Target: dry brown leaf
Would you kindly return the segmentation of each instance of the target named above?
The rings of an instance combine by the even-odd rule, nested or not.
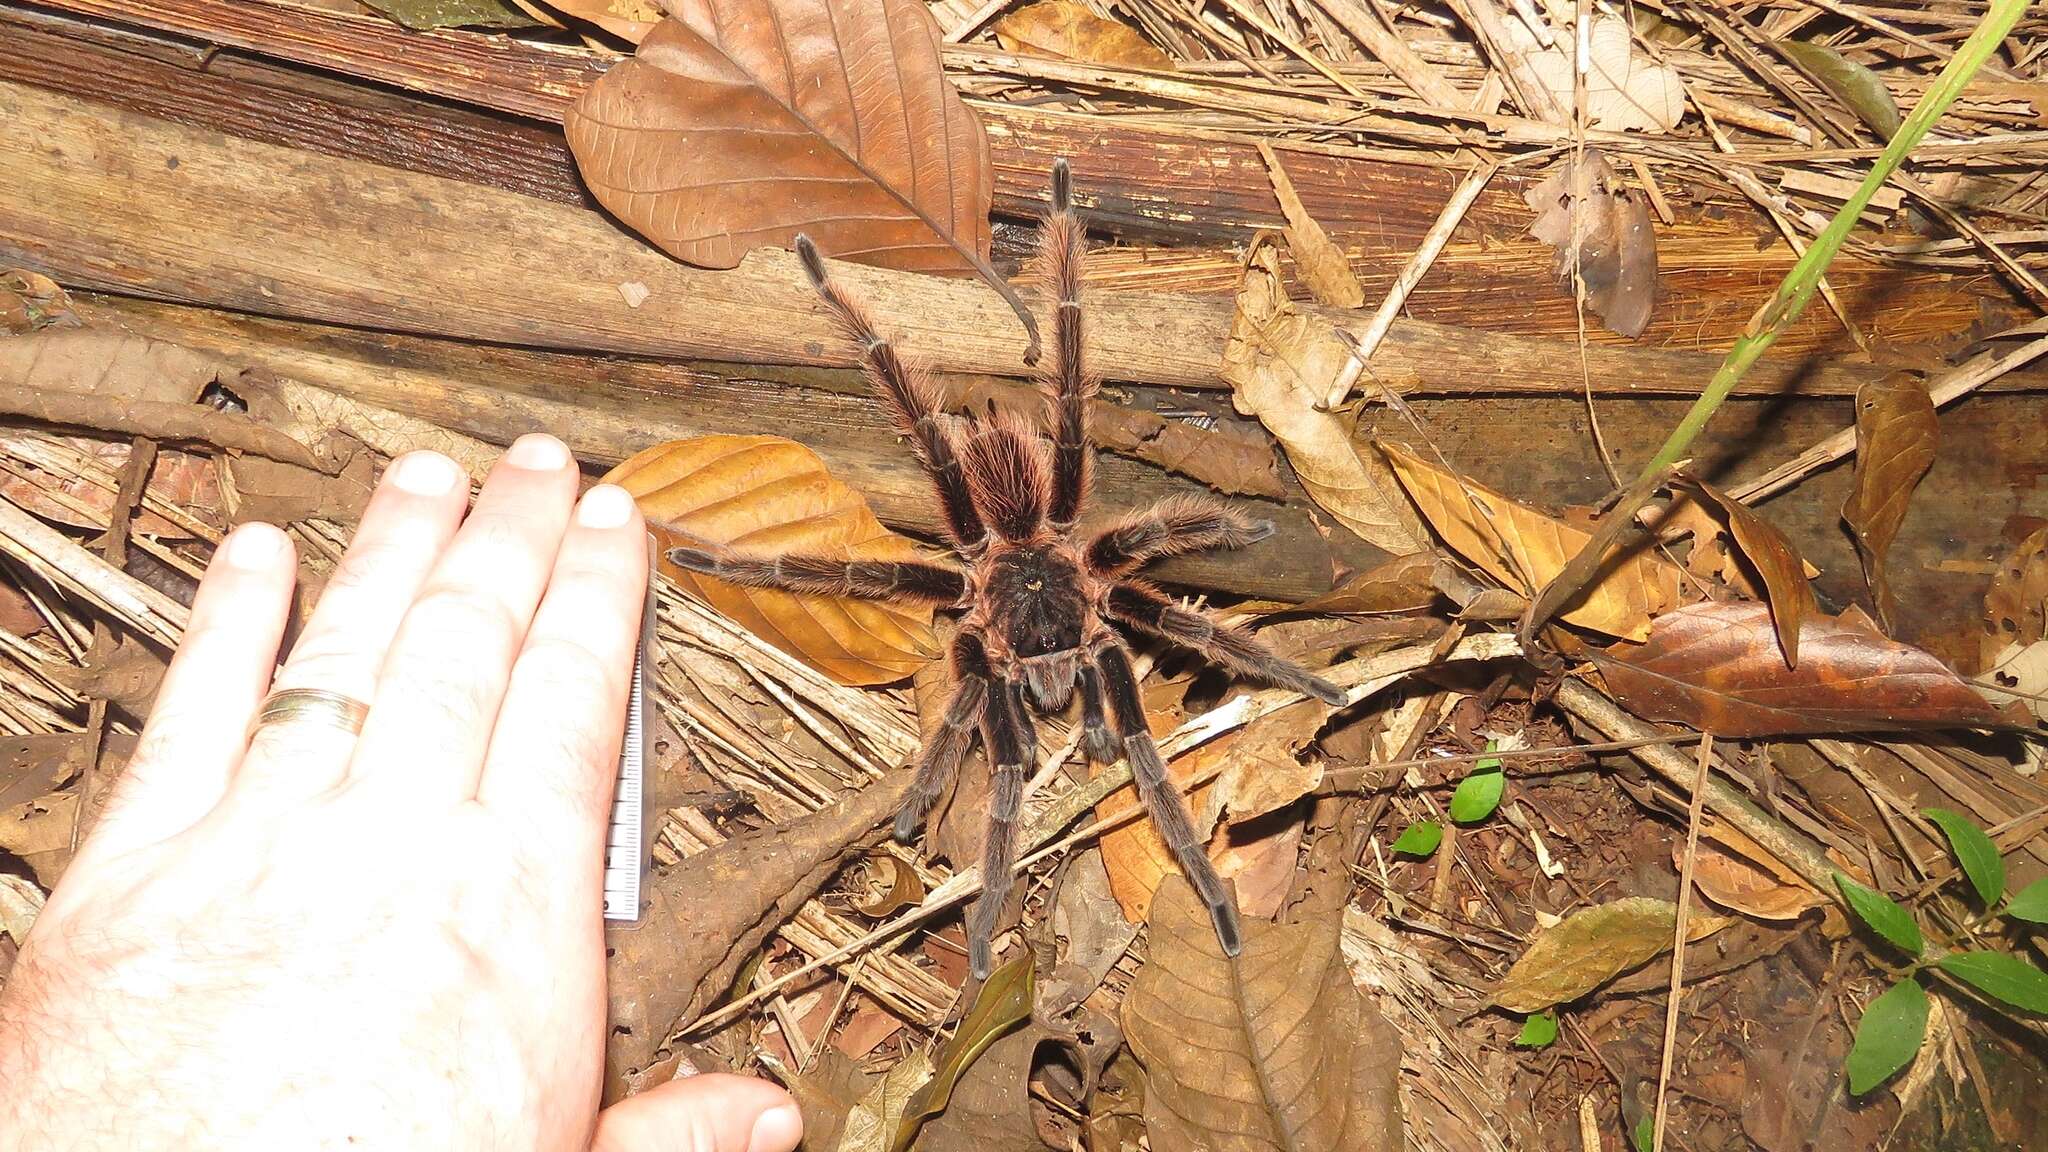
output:
[[[593,24],[611,34],[637,46],[664,17],[662,8],[649,0],[538,0],[543,4],[567,16]]]
[[[637,53],[594,82],[565,116],[565,132],[585,180],[601,204],[662,249],[693,265],[729,269],[756,246],[789,247],[802,231],[828,256],[912,271],[986,274],[992,180],[984,131],[942,74],[936,25],[923,4],[910,0],[676,0],[672,16],[641,39]]]
[[[116,491],[79,477],[60,477],[26,469],[27,477],[11,472],[0,474],[0,495],[44,519],[82,529],[104,529],[114,504]],[[176,504],[203,520],[214,520],[222,502],[216,469],[208,458],[172,448],[162,448],[151,470],[150,493]],[[96,459],[119,476],[131,449],[129,442],[90,437],[52,437],[54,441]],[[145,508],[136,512],[131,531],[168,540],[188,539],[191,533]]]
[[[1590,538],[1590,533],[1526,507],[1478,483],[1453,476],[1404,447],[1382,441],[1379,446],[1391,462],[1395,474],[1441,538],[1453,550],[1524,596],[1532,594],[1527,579],[1546,586]],[[1676,567],[1644,550],[1609,561],[1598,577],[1560,615],[1561,620],[1618,637],[1640,640],[1649,636],[1652,618],[1678,603],[1682,575]]]
[[[0,931],[18,947],[25,942],[28,933],[44,904],[44,893],[29,880],[13,874],[0,874]]]
[[[944,1112],[926,1123],[915,1147],[921,1152],[1045,1152],[1047,1147],[1035,1122],[1032,1086],[1033,1072],[1043,1064],[1048,1074],[1071,1067],[1080,1073],[1078,1083],[1069,1080],[1079,1098],[1062,1104],[1078,1104],[1091,1094],[1104,1062],[1122,1046],[1120,1032],[1113,1020],[1086,1011],[1076,1023],[1092,1044],[1034,1021],[993,1043],[960,1079]]]
[[[1113,897],[1107,872],[1099,851],[1091,848],[1073,857],[1063,872],[1051,919],[1054,934],[1064,942],[1054,974],[1039,983],[1037,1012],[1040,1018],[1056,1019],[1094,993],[1136,937],[1136,928],[1124,920]]]
[[[1796,920],[1808,909],[1829,903],[1828,898],[1802,883],[1761,866],[1740,855],[1703,841],[1695,854],[1693,880],[1700,892],[1718,905],[1762,920],[1777,921]],[[1682,867],[1683,845],[1673,845],[1674,865]]]
[[[1127,993],[1122,1016],[1129,1045],[1149,1074],[1144,1111],[1153,1148],[1233,1152],[1394,1152],[1404,1146],[1398,1092],[1401,1039],[1353,983],[1340,948],[1341,920],[1318,915],[1287,926],[1247,920],[1242,954],[1234,959],[1223,955],[1206,912],[1185,882],[1176,877],[1161,888],[1149,921],[1149,957]]]
[[[1329,707],[1316,700],[1306,699],[1259,717],[1244,727],[1228,745],[1228,763],[1209,796],[1208,804],[1217,809],[1208,822],[1225,818],[1236,825],[1291,804],[1320,784],[1324,767],[1319,757],[1304,763],[1299,753],[1311,743],[1329,714]]]
[[[1589,57],[1585,81],[1585,100],[1589,127],[1616,131],[1639,130],[1657,135],[1670,130],[1682,120],[1686,102],[1681,78],[1675,70],[1635,56],[1628,23],[1618,17],[1595,16],[1590,32]],[[1543,47],[1520,20],[1505,20],[1510,49],[1526,57],[1533,71],[1561,108],[1574,108],[1576,83],[1573,33],[1568,29],[1557,32],[1552,47]]]
[[[1300,846],[1304,820],[1276,818],[1243,826],[1216,824],[1208,841],[1208,854],[1221,876],[1236,883],[1240,910],[1248,917],[1271,916],[1284,899]],[[1128,921],[1144,921],[1162,880],[1179,872],[1172,855],[1150,821],[1142,818],[1104,832],[1100,846],[1112,893]],[[1228,758],[1246,730],[1241,729],[1182,755],[1168,764],[1168,775],[1196,815],[1213,812],[1215,780],[1190,791],[1185,782]],[[1096,817],[1106,819],[1127,811],[1138,803],[1130,789],[1123,789],[1097,806]]]
[[[862,1069],[857,1060],[844,1055],[835,1045],[820,1051],[807,1071],[783,1074],[784,1084],[797,1102],[803,1118],[803,1143],[799,1146],[807,1152],[836,1152],[843,1126],[852,1110],[873,1088],[877,1078]]]
[[[881,526],[860,494],[831,476],[820,459],[804,445],[770,436],[706,436],[654,446],[621,463],[604,478],[633,492],[662,548],[707,541],[745,554],[770,556],[791,553],[887,560],[919,559],[916,545]],[[765,640],[841,682],[856,685],[892,682],[917,671],[939,655],[930,609],[739,587],[687,572],[662,559],[662,573]]]
[[[1557,924],[1540,931],[1525,952],[1508,971],[1492,1002],[1511,1011],[1533,1013],[1578,998],[1672,947],[1676,921],[1676,904],[1648,897],[1627,897],[1574,912]],[[1730,919],[1696,911],[1688,916],[1688,942],[1695,942],[1728,925]]]
[[[932,1077],[931,1057],[919,1047],[892,1068],[869,1088],[868,1092],[846,1115],[837,1152],[887,1152],[910,1097]]]
[[[1986,631],[1982,639],[1981,663],[1988,668],[2010,644],[2027,645],[2048,636],[2048,526],[2042,526],[2017,544],[1999,565],[1985,594]]]
[[[1427,547],[1426,534],[1384,464],[1373,452],[1361,452],[1340,417],[1315,407],[1350,357],[1349,347],[1322,318],[1300,312],[1286,298],[1277,255],[1268,236],[1255,241],[1247,259],[1220,373],[1232,387],[1236,410],[1256,417],[1279,441],[1304,488],[1320,507],[1361,537],[1395,555],[1420,551]]]
[[[1159,71],[1173,71],[1173,61],[1160,49],[1143,38],[1137,31],[1121,23],[1101,17],[1083,5],[1069,0],[1042,0],[1005,15],[993,23],[992,30],[1005,51],[1032,53],[1089,63]]]
[[[47,276],[25,269],[0,270],[0,332],[19,334],[46,327],[80,327],[82,322],[75,313],[69,296],[63,288]]]
[[[1286,607],[1280,611],[1333,615],[1369,615],[1413,612],[1429,608],[1439,596],[1430,580],[1438,559],[1436,553],[1425,551],[1396,556],[1372,568],[1349,577],[1331,591],[1305,603]]]
[[[1529,230],[1532,236],[1556,248],[1555,270],[1568,292],[1574,291],[1570,278],[1575,261],[1585,286],[1587,303],[1613,332],[1633,338],[1640,335],[1648,323],[1656,298],[1658,259],[1654,229],[1645,197],[1625,191],[1599,149],[1588,149],[1581,165],[1566,156],[1551,175],[1524,194],[1525,201],[1538,215]]]
[[[2048,721],[2048,640],[2037,640],[2025,646],[2015,642],[1996,655],[1980,682],[1983,693],[1994,705],[2002,707],[2017,701],[2038,720]]]
[[[1806,563],[1787,537],[1755,510],[1699,479],[1687,477],[1685,483],[1717,508],[1726,521],[1733,540],[1761,579],[1770,608],[1779,644],[1788,667],[1797,668],[1798,638],[1805,618],[1819,609],[1806,575]]]
[[[1277,198],[1287,221],[1283,234],[1296,266],[1297,275],[1318,303],[1334,307],[1359,308],[1365,303],[1364,289],[1353,272],[1345,255],[1303,205],[1278,157],[1270,145],[1262,141],[1259,147]]]
[[[1913,490],[1935,461],[1939,437],[1939,421],[1925,382],[1912,373],[1895,373],[1859,387],[1856,402],[1856,456],[1853,489],[1841,512],[1854,537],[1875,608],[1888,633],[1892,628],[1892,604],[1883,562],[1904,518]]]

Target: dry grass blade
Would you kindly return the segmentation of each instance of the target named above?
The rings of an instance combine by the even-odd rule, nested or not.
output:
[[[1149,1077],[1145,1108],[1149,1135],[1156,1147],[1229,1149],[1233,1152],[1392,1152],[1403,1145],[1397,1084],[1400,1040],[1354,985],[1340,948],[1341,922],[1327,915],[1284,926],[1247,921],[1243,953],[1234,959],[1223,955],[1205,911],[1185,883],[1176,878],[1163,885],[1151,908],[1149,959],[1126,995],[1123,1011],[1125,1034]]]
[[[706,541],[757,557],[794,553],[881,560],[918,559],[917,546],[880,525],[859,493],[832,477],[816,454],[795,442],[768,436],[709,436],[657,445],[619,464],[605,479],[633,492],[663,548]],[[918,670],[939,654],[929,609],[735,586],[687,572],[663,560],[663,573],[760,637],[847,685],[894,682]]]
[[[1885,570],[1885,558],[1905,516],[1913,490],[1935,461],[1939,437],[1939,420],[1926,384],[1911,374],[1899,373],[1860,388],[1856,403],[1857,454],[1852,491],[1841,512],[1855,540],[1865,576],[1879,619],[1891,630],[1892,601]]]

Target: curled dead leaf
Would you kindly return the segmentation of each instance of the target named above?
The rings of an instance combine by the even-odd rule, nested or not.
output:
[[[1000,1038],[1030,1018],[1035,1001],[1035,958],[1028,953],[997,968],[982,985],[959,1027],[934,1056],[932,1076],[908,1098],[895,1134],[888,1146],[891,1152],[906,1152],[927,1119],[949,1110],[954,1094],[969,1072]]]
[[[1526,597],[1533,593],[1529,580],[1541,587],[1549,584],[1592,536],[1587,532],[1516,502],[1476,482],[1452,475],[1408,448],[1382,441],[1378,444],[1416,505],[1448,547]],[[1647,551],[1639,550],[1611,560],[1559,615],[1564,621],[1625,639],[1645,639],[1651,634],[1651,618],[1678,603],[1682,575],[1676,567]]]
[[[859,493],[836,480],[808,447],[778,437],[719,435],[669,442],[644,450],[613,469],[604,479],[633,492],[661,548],[706,541],[758,556],[800,552],[827,556],[906,560],[920,556],[914,543],[883,528]],[[939,655],[929,608],[744,588],[687,572],[662,559],[662,573],[765,640],[845,684],[884,684],[911,674]]]
[[[1856,458],[1852,491],[1841,512],[1855,541],[1878,617],[1892,631],[1892,605],[1884,560],[1903,520],[1914,489],[1935,461],[1939,438],[1939,420],[1925,382],[1911,373],[1897,373],[1859,387],[1856,402]]]
[[[875,851],[865,858],[866,878],[865,890],[853,903],[854,909],[866,916],[879,919],[886,918],[921,901],[926,893],[925,885],[913,867],[894,854],[886,851]]]
[[[1224,956],[1205,911],[1183,879],[1175,877],[1161,887],[1149,917],[1149,956],[1123,1001],[1123,1024],[1129,1044],[1148,1074],[1145,1113],[1150,1140],[1156,1149],[1226,1148],[1241,1152],[1394,1152],[1404,1146],[1397,1084],[1401,1039],[1354,984],[1340,947],[1341,920],[1334,916],[1316,916],[1282,926],[1247,919],[1242,954]]]
[[[1246,264],[1219,374],[1231,385],[1237,411],[1256,416],[1280,443],[1308,495],[1348,529],[1392,554],[1422,551],[1428,542],[1419,522],[1381,458],[1355,443],[1343,420],[1315,406],[1351,357],[1349,346],[1323,318],[1297,310],[1286,298],[1278,258],[1269,236],[1255,241]]]
[[[1173,71],[1174,63],[1165,53],[1127,25],[1102,17],[1074,0],[1045,0],[1010,11],[991,25],[998,42],[1006,51],[1034,53],[1067,60],[1157,71]]]
[[[1761,579],[1775,626],[1775,632],[1788,667],[1797,668],[1799,637],[1806,615],[1818,611],[1816,599],[1806,576],[1806,563],[1787,537],[1762,515],[1726,493],[1694,477],[1684,477],[1684,484],[1719,510],[1737,547]]]
[[[1317,302],[1333,307],[1358,308],[1365,302],[1364,289],[1353,272],[1342,249],[1335,244],[1301,201],[1277,155],[1270,145],[1261,140],[1259,149],[1287,223],[1283,235],[1294,260],[1298,276]]]
[[[1573,265],[1586,286],[1586,301],[1613,332],[1633,338],[1646,328],[1656,297],[1658,261],[1655,234],[1646,198],[1625,190],[1598,148],[1586,150],[1581,164],[1566,156],[1551,175],[1525,193],[1525,202],[1539,214],[1528,231],[1556,250],[1555,271],[1570,293]]]
[[[1431,577],[1439,557],[1433,552],[1418,552],[1394,557],[1370,569],[1352,575],[1328,593],[1302,604],[1286,607],[1283,611],[1325,615],[1362,615],[1393,614],[1420,611],[1431,606],[1438,596]]]
[[[1572,913],[1559,923],[1541,930],[1507,973],[1492,1002],[1511,1011],[1533,1013],[1573,1000],[1671,948],[1676,926],[1677,906],[1671,902],[1647,897],[1627,897]],[[1730,919],[1694,911],[1688,917],[1688,942],[1699,941],[1728,924]]]
[[[1950,727],[2000,727],[1996,712],[1970,685],[1932,655],[1836,617],[1812,613],[1802,622],[1800,668],[1791,670],[1784,662],[1766,606],[1757,603],[1707,603],[1687,606],[1658,617],[1648,642],[1590,653],[1615,700],[1641,718],[1681,723],[1730,738]]]

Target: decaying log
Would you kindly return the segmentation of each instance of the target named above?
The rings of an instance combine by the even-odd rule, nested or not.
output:
[[[222,136],[32,87],[0,83],[0,162],[15,194],[0,204],[0,259],[39,269],[61,282],[261,313],[499,343],[733,361],[850,365],[855,350],[838,336],[788,253],[760,249],[734,270],[713,272],[683,266],[642,243],[597,212],[455,181]],[[981,284],[843,265],[834,274],[865,297],[912,352],[942,370],[1013,375],[1022,371],[1023,332],[1001,299]],[[1378,380],[1406,391],[1577,393],[1583,385],[1579,352],[1566,343],[1409,322],[1396,322],[1371,365]],[[1119,291],[1093,295],[1090,334],[1095,362],[1114,380],[1215,389],[1230,302]],[[1696,390],[1718,359],[1697,353],[1596,347],[1585,350],[1585,370],[1600,389],[1631,394]],[[1877,371],[1863,366],[1781,359],[1760,364],[1745,383],[1771,393],[1849,393]],[[636,283],[648,293],[635,307],[625,293]]]
[[[940,536],[939,516],[928,486],[887,417],[846,378],[844,391],[821,391],[681,365],[494,347],[266,319],[110,297],[79,302],[81,311],[93,324],[116,324],[241,365],[256,367],[500,444],[537,429],[561,435],[585,464],[608,466],[660,441],[717,433],[786,435],[816,450],[836,475],[860,490],[886,524],[928,537]],[[1173,558],[1150,570],[1163,579],[1194,588],[1287,600],[1305,599],[1328,589],[1336,565],[1363,566],[1379,560],[1379,551],[1342,531],[1326,539],[1312,521],[1308,504],[1297,490],[1292,503],[1254,502],[1250,506],[1277,524],[1274,535],[1258,544],[1255,556],[1216,554]],[[1199,486],[1144,465],[1102,454],[1090,523]]]
[[[0,1],[0,78],[24,80],[244,135],[579,202],[583,193],[556,125],[565,106],[615,57],[603,52],[542,46],[467,32],[411,33],[386,21],[268,0],[51,0],[48,6],[121,23],[126,32]],[[1263,161],[1247,140],[1157,130],[1052,110],[983,104],[996,168],[998,211],[1029,217],[1042,203],[1045,173],[1056,156],[1074,164],[1083,203],[1101,226],[1131,234],[1213,243],[1234,242],[1282,222]],[[1660,302],[1638,347],[1717,350],[1740,332],[1760,300],[1791,265],[1792,255],[1746,201],[1696,202],[1676,186],[1673,223],[1660,227]],[[1531,216],[1519,198],[1526,177],[1503,174],[1468,213],[1446,253],[1408,302],[1408,317],[1511,334],[1567,336],[1577,330],[1572,302],[1549,277],[1550,251],[1524,233]],[[1310,150],[1289,152],[1289,173],[1310,212],[1352,253],[1369,298],[1380,296],[1433,221],[1462,174],[1412,161]],[[1901,269],[1843,256],[1829,278],[1854,315],[1888,345],[1948,345],[1978,321],[1982,306],[2006,299],[1984,278]],[[520,123],[393,96],[206,50],[136,35],[147,28],[268,58],[332,71],[528,119]],[[1813,308],[1779,342],[1774,353],[1785,357],[1849,347],[1831,314]],[[124,43],[132,60],[109,60],[107,43]],[[1595,343],[1628,344],[1596,329],[1588,335]]]

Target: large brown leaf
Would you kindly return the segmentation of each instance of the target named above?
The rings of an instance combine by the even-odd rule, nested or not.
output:
[[[1382,441],[1379,445],[1416,506],[1449,547],[1525,597],[1548,584],[1592,537],[1588,532],[1516,502],[1476,482],[1453,475],[1406,448]],[[1646,550],[1611,559],[1559,615],[1562,620],[1624,639],[1642,640],[1650,635],[1652,616],[1678,603],[1681,571]]]
[[[860,494],[831,476],[820,459],[805,446],[778,437],[720,435],[665,443],[642,451],[613,469],[604,479],[634,493],[662,548],[706,541],[752,555],[806,554],[888,560],[918,559],[913,542],[889,532],[873,515]],[[859,685],[892,682],[917,671],[939,654],[929,608],[744,588],[684,571],[663,559],[660,569],[674,581],[765,640],[841,682]]]
[[[565,117],[565,131],[585,180],[603,205],[666,252],[692,264],[727,269],[757,245],[788,247],[797,233],[806,232],[826,255],[909,271],[986,274],[992,181],[986,135],[941,72],[936,24],[918,0],[678,0],[631,57],[590,86]]]
[[[1128,1042],[1148,1074],[1145,1113],[1152,1148],[1222,1152],[1390,1152],[1403,1146],[1397,1082],[1401,1041],[1355,986],[1339,947],[1341,918],[1323,915],[1285,926],[1247,920],[1242,955],[1232,959],[1221,952],[1207,913],[1185,882],[1176,877],[1161,887],[1150,914],[1149,959],[1126,995],[1122,1017]]]
[[[1993,708],[1953,671],[1925,651],[1889,640],[1873,630],[1813,612],[1802,622],[1800,667],[1793,671],[1782,660],[1767,607],[1754,603],[1700,603],[1659,616],[1646,645],[1614,647],[1591,655],[1619,703],[1642,718],[1678,722],[1728,738],[1948,727],[1993,727],[2001,724]]]
[[[1939,435],[1939,419],[1925,383],[1913,374],[1896,373],[1860,387],[1856,400],[1856,458],[1853,489],[1841,512],[1854,537],[1879,619],[1891,628],[1891,597],[1884,566],[1886,555],[1904,517],[1913,490],[1935,461]]]

